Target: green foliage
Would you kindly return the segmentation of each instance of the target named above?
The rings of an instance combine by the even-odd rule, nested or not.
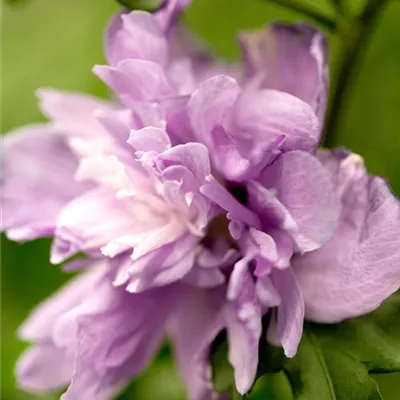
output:
[[[91,72],[92,65],[104,63],[102,34],[109,19],[119,8],[116,0],[5,0],[2,5],[2,120],[2,133],[26,124],[43,121],[36,104],[34,90],[39,87],[54,87],[64,90],[80,91],[104,97],[108,90]],[[398,129],[400,122],[399,106],[400,102],[400,1],[392,1],[387,8],[374,34],[363,65],[353,83],[347,107],[342,110],[337,144],[347,146],[364,157],[370,171],[387,177],[395,192],[400,195],[400,143]],[[15,387],[13,372],[15,361],[26,345],[17,338],[15,332],[32,307],[55,290],[68,276],[56,266],[50,266],[48,262],[49,242],[41,241],[20,245],[9,242],[3,236],[1,249],[2,321],[1,398],[9,400],[32,400],[38,397],[18,391]],[[313,22],[300,14],[259,0],[195,0],[187,14],[186,21],[209,44],[216,54],[237,60],[239,50],[235,38],[238,29],[258,28],[274,20],[295,21],[302,19]],[[183,388],[168,356],[156,360],[146,373],[133,383],[131,392],[123,399],[153,400],[161,398],[167,400],[185,400]],[[278,373],[269,373],[258,379],[251,393],[250,400],[292,400],[292,388],[285,370]],[[384,400],[398,400],[400,391],[400,374],[376,375]],[[344,0],[346,10],[356,15],[366,0]],[[338,44],[331,36],[331,67],[336,68]],[[318,5],[329,13],[331,0],[303,0],[311,5]],[[374,339],[371,345],[376,347],[385,342]],[[59,397],[43,397],[47,400],[54,400]],[[326,400],[320,395],[317,400]]]
[[[4,1],[12,5],[17,5],[24,4],[28,2],[28,0],[6,0]]]
[[[155,11],[159,8],[160,8],[164,0],[117,0],[120,4],[128,8],[128,9],[135,10],[135,9],[140,10],[151,11],[151,12]]]
[[[227,340],[226,331],[222,331],[217,337],[214,341],[212,347],[210,351],[211,357],[212,373],[212,377],[215,389],[218,393],[222,393],[226,395],[231,395],[231,397],[237,396],[237,392],[235,388],[233,373],[233,369],[228,360],[228,347]]]
[[[334,325],[328,325],[306,324],[298,353],[295,358],[286,362],[284,368],[291,382],[295,399],[302,400],[377,400],[382,399],[376,382],[369,374],[374,373],[400,372],[400,294],[396,294],[389,299],[377,310],[371,314]]]
[[[257,382],[248,397],[255,400],[263,394],[274,400],[382,400],[377,382],[370,374],[375,373],[400,372],[400,293],[391,297],[377,310],[370,314],[333,325],[322,325],[311,323],[305,323],[303,335],[296,357],[289,359],[283,357],[282,350],[268,345],[262,339],[260,347],[260,369],[258,374],[261,382]],[[220,391],[231,391],[234,386],[233,375],[226,362],[226,342],[220,341],[214,355],[213,363],[216,386]]]

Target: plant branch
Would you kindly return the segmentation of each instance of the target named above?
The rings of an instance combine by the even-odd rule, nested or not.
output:
[[[342,0],[331,0],[332,3],[338,14],[344,16],[345,14],[345,8]]]
[[[348,23],[341,32],[341,38],[343,50],[337,71],[336,84],[332,93],[330,105],[325,121],[324,133],[321,142],[326,147],[331,147],[335,145],[339,122],[339,116],[345,105],[351,84],[355,77],[354,75],[364,55],[366,46],[379,16],[383,10],[385,5],[388,4],[389,0],[369,0],[361,15]]]
[[[302,14],[307,17],[323,25],[332,32],[336,32],[336,24],[335,20],[330,17],[323,12],[307,5],[298,0],[269,0],[269,2],[273,3],[280,6],[287,8]]]

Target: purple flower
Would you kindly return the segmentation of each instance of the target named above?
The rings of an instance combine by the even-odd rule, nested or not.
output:
[[[239,35],[244,54],[245,72],[247,79],[258,75],[262,76],[262,87],[279,90],[292,94],[309,104],[322,121],[325,112],[327,97],[328,74],[327,59],[327,48],[326,41],[322,33],[317,31],[306,24],[302,23],[291,25],[277,23],[258,31],[243,33]]]
[[[229,360],[234,368],[237,389],[243,394],[251,388],[257,371],[260,339],[282,346],[287,357],[294,357],[301,337],[304,317],[317,322],[335,322],[371,311],[400,287],[398,238],[400,234],[400,205],[383,180],[367,174],[361,158],[345,150],[317,152],[327,96],[327,67],[325,43],[322,34],[302,24],[291,26],[276,24],[259,32],[240,34],[244,68],[217,63],[177,22],[188,1],[168,1],[156,14],[134,12],[117,14],[109,26],[106,37],[106,53],[109,65],[95,67],[95,71],[115,92],[116,100],[109,103],[78,94],[39,90],[40,107],[51,122],[10,133],[4,140],[4,176],[2,184],[3,229],[11,239],[25,240],[46,236],[53,237],[50,261],[61,264],[80,251],[87,254],[87,261],[67,263],[65,269],[82,268],[80,275],[42,305],[30,316],[20,330],[21,337],[34,343],[17,364],[17,378],[23,389],[43,393],[70,385],[63,399],[109,399],[148,365],[155,352],[167,337],[171,341],[189,397],[194,400],[218,398],[212,388],[209,353],[213,340],[225,328],[229,345]],[[262,337],[262,316],[271,313],[267,337]]]
[[[292,262],[299,282],[302,288],[306,306],[305,311],[307,319],[323,322],[335,322],[367,313],[376,309],[386,297],[398,290],[400,286],[400,271],[398,267],[400,260],[400,253],[398,246],[400,219],[400,202],[391,192],[386,182],[381,178],[367,174],[362,158],[344,149],[340,149],[333,152],[322,152],[317,155],[325,167],[331,172],[337,192],[341,200],[342,209],[337,229],[331,240],[319,249],[295,258]]]
[[[64,399],[107,399],[121,389],[128,379],[136,375],[148,364],[164,337],[164,324],[172,309],[178,305],[179,290],[172,286],[138,295],[131,295],[122,289],[115,289],[108,278],[109,270],[106,262],[100,262],[89,266],[87,271],[70,283],[55,296],[44,303],[29,318],[20,329],[20,334],[24,339],[34,341],[35,345],[26,352],[18,362],[16,372],[22,387],[36,393],[46,392],[70,384],[68,391],[61,397]]]

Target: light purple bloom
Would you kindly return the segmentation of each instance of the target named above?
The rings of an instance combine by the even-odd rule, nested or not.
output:
[[[64,399],[107,399],[121,389],[128,379],[136,375],[148,364],[164,337],[164,324],[173,307],[177,305],[179,291],[172,287],[166,287],[155,292],[150,291],[139,295],[131,295],[122,289],[115,289],[111,284],[107,263],[102,262],[89,266],[87,271],[70,283],[55,296],[44,303],[29,318],[20,329],[20,334],[24,339],[34,341],[35,345],[24,354],[17,366],[17,375],[23,388],[39,393],[65,386],[71,381],[68,391],[61,397]]]
[[[57,217],[65,204],[88,188],[87,184],[77,182],[73,179],[73,175],[78,165],[78,160],[67,146],[63,133],[54,127],[43,125],[32,125],[11,133],[2,140],[3,153],[1,198],[2,206],[2,229],[6,231],[9,238],[13,240],[30,240],[39,237],[53,235]]]
[[[327,58],[327,48],[326,41],[322,33],[303,23],[292,25],[277,23],[258,31],[242,33],[239,37],[244,52],[245,72],[248,78],[259,75],[262,77],[262,87],[279,90],[289,93],[301,99],[309,104],[321,120],[323,120],[327,98],[328,73]]]
[[[381,178],[367,174],[362,158],[345,150],[337,150],[331,153],[323,152],[318,155],[324,165],[331,171],[337,191],[341,199],[342,209],[338,227],[330,241],[323,247],[299,257],[294,257],[293,264],[297,278],[303,290],[306,306],[306,317],[312,320],[324,322],[337,322],[347,318],[358,316],[375,310],[385,298],[399,289],[400,270],[398,266],[400,262],[399,240],[400,210],[399,200],[391,193],[386,182]]]
[[[77,94],[45,90],[38,91],[41,108],[50,123],[21,129],[5,137],[2,186],[3,230],[15,241],[52,235],[51,262],[60,263],[79,252],[88,254],[79,276],[35,310],[20,330],[21,337],[34,343],[17,364],[18,383],[26,390],[42,393],[69,386],[62,399],[109,399],[146,367],[163,341],[170,338],[190,400],[218,399],[212,388],[209,353],[213,340],[225,328],[229,346],[229,361],[234,368],[237,389],[243,394],[251,388],[257,372],[259,340],[282,346],[287,357],[294,357],[301,337],[304,318],[319,322],[335,322],[371,311],[400,287],[399,261],[400,205],[383,180],[367,174],[361,158],[345,150],[317,152],[327,97],[327,67],[325,43],[322,34],[302,24],[291,26],[276,24],[258,32],[240,34],[244,68],[217,63],[189,36],[181,37],[184,28],[176,23],[188,1],[169,1],[154,15],[143,12],[119,13],[110,24],[106,36],[106,53],[109,65],[95,67],[95,72],[114,90],[116,101],[108,102]],[[269,331],[263,338],[261,318],[271,312]],[[73,261],[66,269],[77,267]]]

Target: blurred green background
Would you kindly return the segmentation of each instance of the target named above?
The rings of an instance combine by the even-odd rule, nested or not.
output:
[[[107,96],[107,90],[91,73],[92,65],[105,61],[102,52],[102,35],[108,19],[119,8],[114,0],[34,0],[18,5],[3,4],[2,23],[2,132],[6,132],[21,125],[43,120],[37,108],[33,92],[38,87],[51,87],[88,92],[100,96]],[[364,156],[371,172],[387,177],[396,193],[400,193],[400,3],[394,0],[386,9],[372,40],[363,65],[352,85],[350,97],[342,111],[337,145],[345,145]],[[15,331],[32,307],[58,287],[69,277],[48,263],[49,241],[43,240],[21,245],[9,242],[2,235],[2,294],[1,311],[2,315],[1,398],[7,400],[27,400],[35,398],[16,389],[13,374],[13,366],[17,357],[26,345],[17,339]],[[256,27],[277,19],[291,21],[305,18],[293,13],[259,0],[196,0],[185,18],[193,29],[206,40],[217,55],[230,59],[238,57],[235,37],[237,29]],[[172,400],[184,398],[182,389],[171,363],[168,349],[164,349],[152,366],[120,399],[154,400],[159,399]],[[400,396],[400,375],[391,375],[378,378],[385,400],[398,400]],[[347,0],[349,9],[355,13],[362,4],[362,0]],[[332,39],[332,66],[334,66],[339,45]],[[329,0],[310,1],[329,11]]]

